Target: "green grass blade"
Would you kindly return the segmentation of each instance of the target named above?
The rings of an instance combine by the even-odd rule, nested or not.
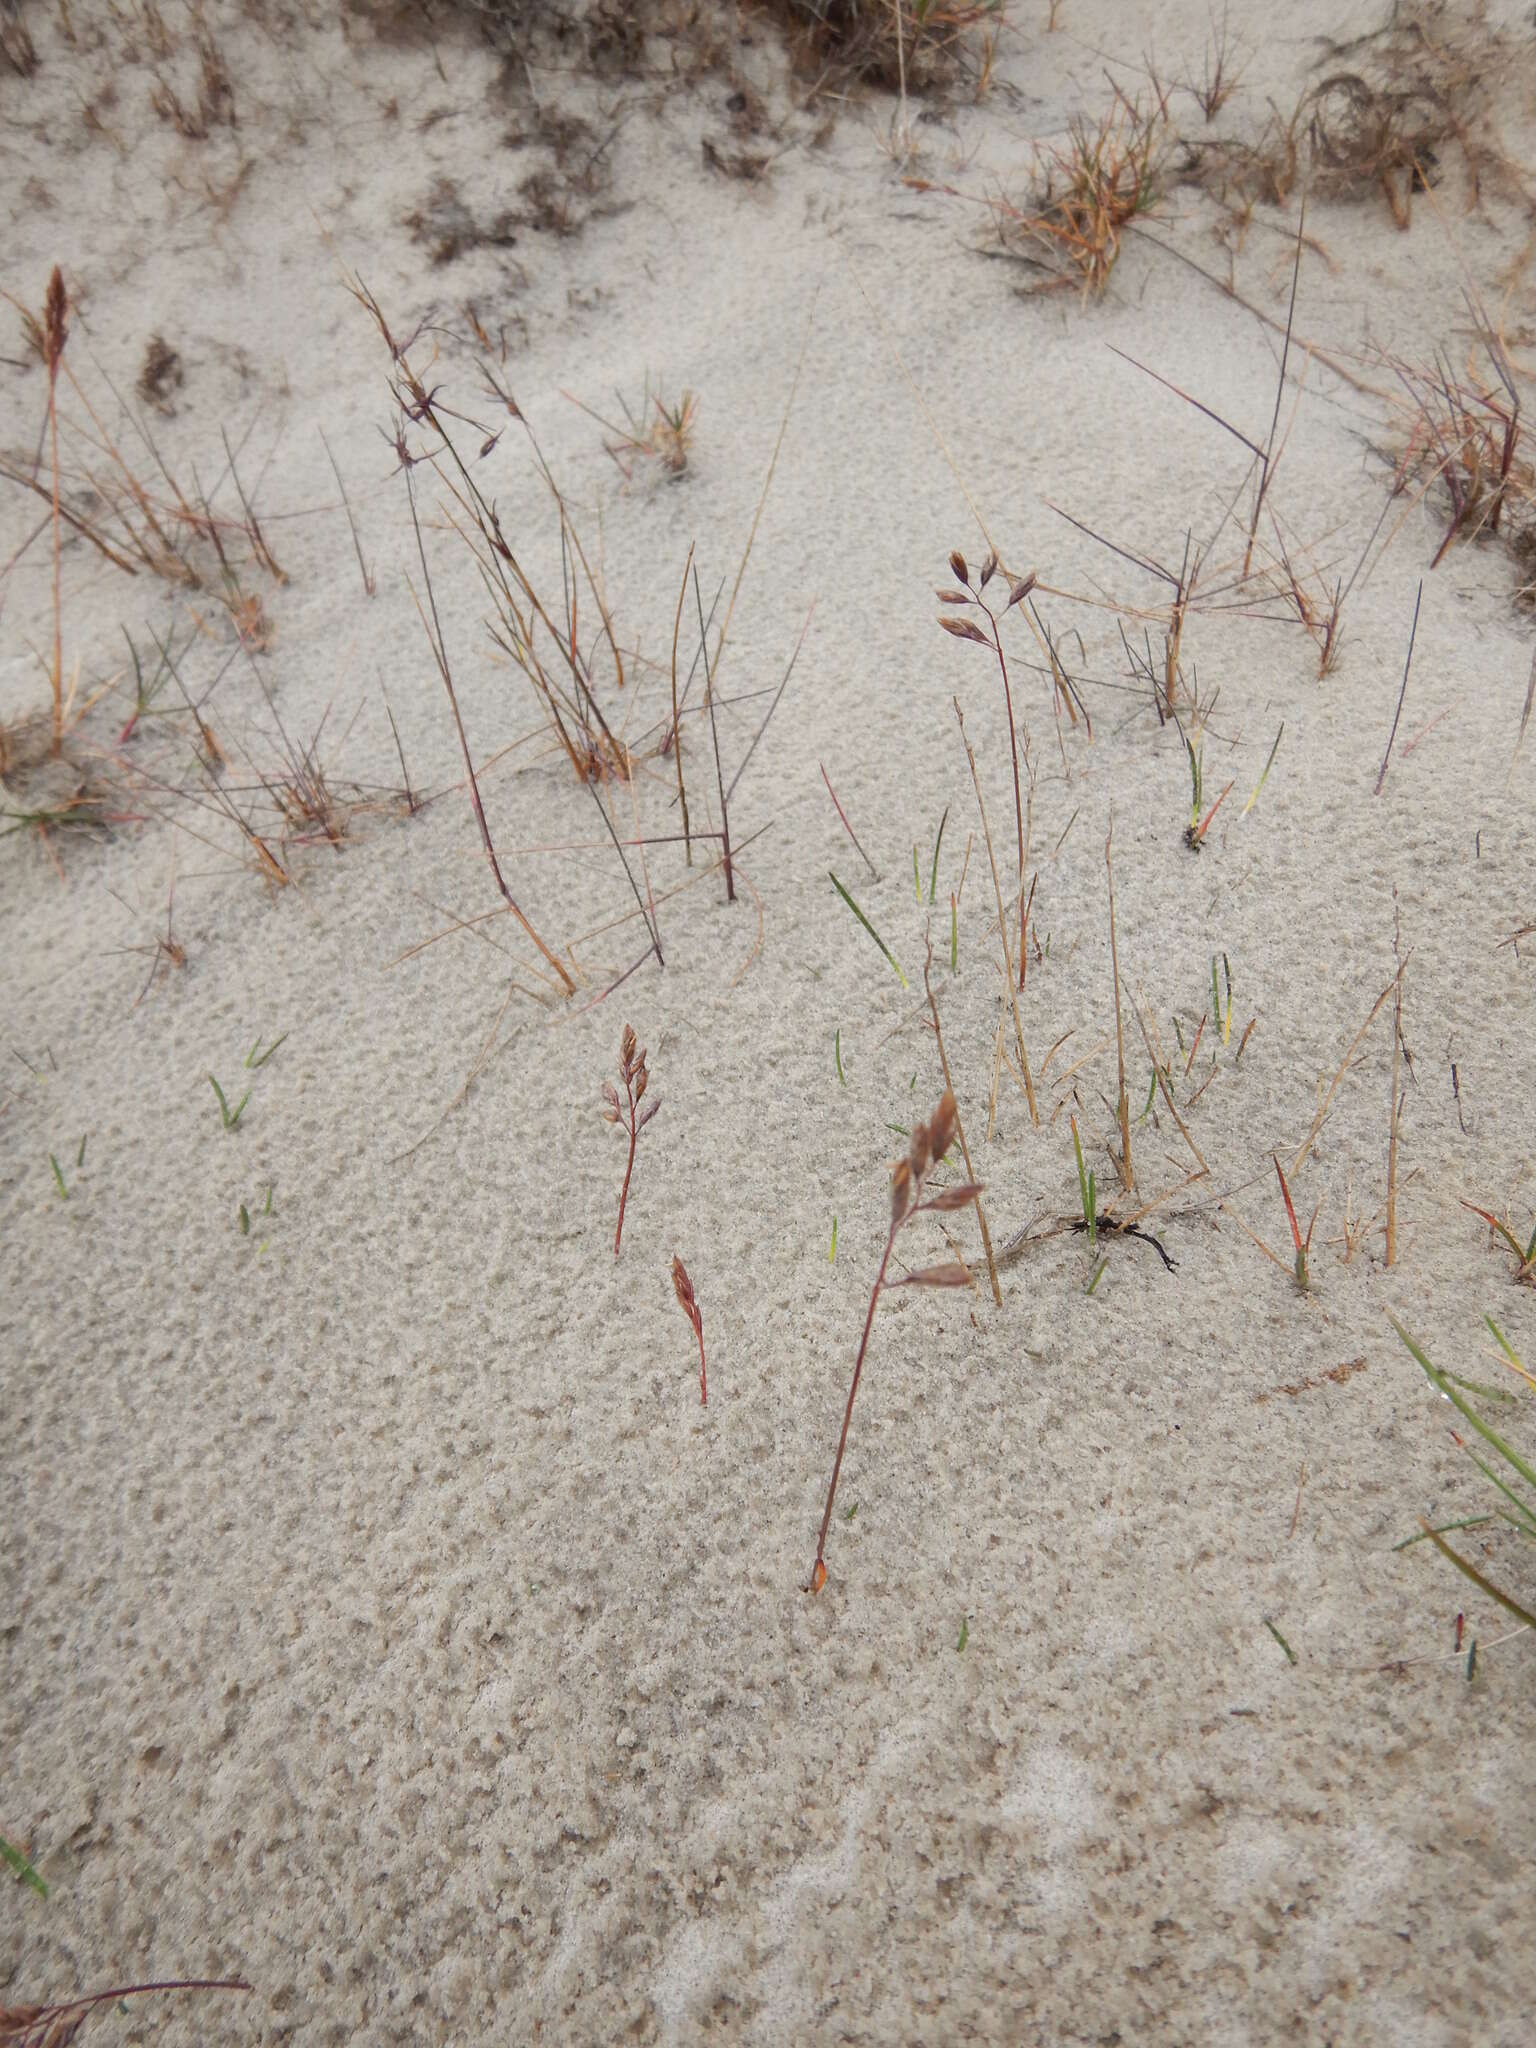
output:
[[[50,1153],[49,1158],[53,1173],[62,1199],[67,1201],[69,1197],[69,1192],[55,1154]]]
[[[834,1049],[835,1065],[840,1085],[846,1088],[846,1080],[840,1054],[840,1027],[835,1031]]]
[[[1266,1616],[1263,1623],[1281,1648],[1292,1666],[1296,1665],[1298,1661],[1296,1654],[1278,1629]]]
[[[1258,800],[1276,756],[1284,729],[1284,721],[1282,720],[1273,743],[1264,769],[1255,788],[1243,809],[1242,816],[1247,816]]]
[[[928,901],[931,906],[935,896],[937,870],[940,849],[948,813],[948,807],[946,805],[936,837],[932,859]]]
[[[289,1033],[285,1032],[259,1057],[255,1056],[260,1045],[260,1037],[255,1041],[244,1062],[245,1067],[249,1070],[256,1070],[265,1065],[285,1041]]]
[[[1529,1534],[1536,1537],[1536,1512],[1502,1480],[1493,1469],[1469,1449],[1468,1454],[1479,1469],[1511,1503],[1520,1519],[1518,1525]]]
[[[1465,1528],[1479,1528],[1485,1526],[1496,1517],[1487,1514],[1439,1525],[1440,1534]],[[1430,1531],[1422,1529],[1419,1533],[1403,1540],[1392,1546],[1394,1552],[1400,1552],[1426,1539]]]
[[[889,962],[903,987],[909,987],[908,980],[894,955],[847,890],[830,869],[828,875],[839,894],[860,923],[869,934]]]
[[[1433,1364],[1397,1320],[1389,1313],[1388,1320],[1435,1387],[1448,1398],[1464,1417],[1505,1461],[1531,1487],[1536,1491],[1536,1472],[1524,1458],[1495,1431],[1479,1417],[1471,1405]]]
[[[25,1855],[6,1840],[0,1836],[0,1859],[14,1871],[19,1880],[31,1886],[45,1900],[49,1895],[49,1888]]]
[[[1453,1565],[1485,1594],[1527,1627],[1536,1629],[1536,1617],[1495,1586],[1479,1571],[1450,1547],[1436,1530],[1425,1524],[1424,1533]]]

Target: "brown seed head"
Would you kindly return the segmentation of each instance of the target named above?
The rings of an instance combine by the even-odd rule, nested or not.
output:
[[[911,1169],[907,1159],[900,1160],[892,1173],[891,1197],[893,1225],[902,1221],[909,1208],[912,1200],[913,1178]]]
[[[957,1112],[956,1102],[952,1091],[947,1090],[929,1123],[926,1134],[933,1158],[940,1158],[948,1151],[954,1135]]]
[[[823,1561],[819,1557],[813,1568],[810,1583],[810,1589],[813,1594],[818,1594],[826,1582],[827,1574],[827,1569]]]
[[[1007,609],[1011,609],[1029,595],[1037,581],[1036,573],[1032,571],[1025,577],[1012,584]]]
[[[913,1129],[909,1143],[908,1164],[915,1182],[921,1182],[932,1163],[932,1155],[927,1127],[919,1122]]]
[[[632,1026],[626,1022],[621,1037],[620,1058],[621,1068],[628,1070],[636,1049],[636,1036]]]
[[[958,581],[963,584],[969,584],[969,574],[963,554],[957,550],[950,553],[949,562],[952,572]]]
[[[48,284],[44,310],[44,352],[50,380],[55,379],[67,337],[68,327],[68,299],[60,268],[55,264]]]
[[[695,1306],[695,1297],[691,1280],[679,1256],[674,1254],[672,1265],[672,1277],[677,1300],[691,1319]]]
[[[995,551],[990,551],[981,569],[979,580],[980,587],[984,588],[996,572],[998,565],[998,559]]]

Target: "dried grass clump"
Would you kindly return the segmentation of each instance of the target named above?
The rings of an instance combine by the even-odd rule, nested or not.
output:
[[[1330,58],[1340,61],[1285,114],[1274,110],[1255,137],[1182,138],[1181,180],[1199,184],[1222,200],[1283,205],[1304,176],[1317,197],[1359,202],[1381,195],[1400,229],[1410,225],[1413,195],[1438,182],[1445,150],[1453,144],[1465,169],[1472,198],[1480,196],[1483,179],[1508,164],[1489,114],[1499,79],[1529,65],[1528,50],[1488,23],[1481,8],[1455,14],[1433,0],[1410,11],[1396,8],[1382,29],[1330,47]]]
[[[1323,80],[1303,104],[1313,168],[1313,187],[1319,196],[1358,199],[1380,189],[1399,229],[1410,226],[1412,193],[1423,189],[1438,162],[1437,153],[1454,130],[1443,94],[1429,83],[1373,84],[1359,73],[1339,72]]]
[[[1536,551],[1536,470],[1524,452],[1520,394],[1502,344],[1477,307],[1473,308],[1480,339],[1493,374],[1491,380],[1470,360],[1459,376],[1444,355],[1425,367],[1389,357],[1386,362],[1404,394],[1398,409],[1401,442],[1393,482],[1394,493],[1443,491],[1448,521],[1431,566],[1437,566],[1455,541],[1487,534],[1501,536],[1524,562]]]
[[[1005,0],[764,0],[765,7],[789,27],[798,68],[824,87],[863,83],[890,91],[933,91],[969,74],[979,81],[989,77],[996,38],[1005,20]]]
[[[1098,296],[1106,287],[1128,227],[1157,201],[1167,129],[1162,105],[1156,101],[1145,110],[1140,100],[1118,95],[1112,107],[1093,124],[1081,117],[1071,124],[1066,142],[1041,152],[1036,188],[1022,207],[1003,200],[993,204],[999,238],[1009,252],[1044,274],[1036,290],[1076,287],[1086,296]]]

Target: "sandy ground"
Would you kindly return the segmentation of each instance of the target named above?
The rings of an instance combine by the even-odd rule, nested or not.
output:
[[[145,425],[168,469],[239,523],[222,428],[285,582],[230,542],[258,653],[244,651],[204,541],[201,588],[115,567],[72,537],[62,556],[64,657],[83,703],[63,766],[12,768],[11,813],[100,788],[111,823],[19,830],[0,849],[0,1827],[51,1888],[5,1884],[0,1999],[16,2005],[149,1978],[244,1976],[249,1996],[143,2002],[92,2027],[130,2042],[1515,2042],[1536,1996],[1529,1872],[1531,1639],[1424,1542],[1494,1503],[1388,1310],[1445,1366],[1498,1379],[1481,1317],[1536,1354],[1534,1299],[1463,1198],[1526,1220],[1536,1179],[1528,950],[1504,943],[1536,906],[1525,748],[1532,622],[1500,544],[1452,546],[1442,490],[1394,502],[1345,608],[1339,660],[1320,680],[1317,647],[1264,582],[1282,533],[1299,569],[1347,581],[1377,527],[1401,431],[1373,351],[1474,352],[1470,279],[1520,366],[1534,355],[1527,170],[1486,170],[1478,194],[1457,144],[1396,226],[1383,192],[1313,196],[1267,523],[1241,584],[1250,455],[1231,435],[1112,351],[1174,382],[1262,447],[1271,430],[1299,195],[1255,207],[1245,234],[1198,188],[1171,182],[1099,301],[984,256],[988,194],[1026,190],[1035,143],[1160,74],[1200,73],[1205,5],[1020,4],[987,95],[801,106],[778,42],[747,22],[736,77],[592,76],[577,50],[501,67],[469,27],[380,33],[365,16],[23,4],[37,68],[0,68],[1,284],[36,310],[60,264],[74,305],[60,415],[75,470],[109,433],[147,474]],[[683,563],[692,544],[706,604],[728,600],[788,413],[717,679],[728,785],[810,616],[785,696],[731,799],[738,899],[675,842],[629,859],[655,899],[661,966],[588,790],[553,746],[528,682],[485,634],[489,602],[428,466],[412,472],[459,702],[512,890],[579,985],[559,1000],[485,867],[392,448],[390,361],[345,272],[468,423],[455,426],[535,585],[559,600],[552,501],[479,364],[516,394],[572,511],[626,657],[592,656],[636,773],[604,787],[619,836],[678,830],[671,758],[658,759]],[[971,1294],[892,1294],[878,1314],[817,1598],[803,1591],[886,1214],[893,1127],[926,1115],[943,1085],[919,999],[935,833],[934,988],[995,1240],[1079,1207],[1070,1116],[1106,1200],[1118,1093],[1104,842],[1113,820],[1118,952],[1134,1118],[1155,1026],[1189,1143],[1160,1100],[1132,1126],[1144,1226],[1099,1280],[1082,1235],[1044,1235],[1004,1269],[994,1308],[972,1221],[953,1219]],[[1017,860],[1005,715],[995,661],[935,625],[950,549],[1040,575],[1039,602],[1094,724],[1056,719],[1021,612],[1004,628],[1033,773],[1031,958],[1021,1019],[1041,1124],[1005,1070],[986,1138],[1003,1015],[993,890],[952,696],[960,695],[1006,888]],[[1254,135],[1380,15],[1232,6],[1239,92],[1213,127]],[[0,717],[37,713],[52,653],[48,508],[14,482],[0,496]],[[1186,623],[1181,717],[1201,735],[1208,806],[1230,781],[1201,852],[1183,741],[1130,671],[1120,631],[1161,658],[1167,583],[1059,518],[1173,569],[1216,536]],[[1536,163],[1530,10],[1427,12],[1433,34],[1482,53],[1481,130]],[[1406,959],[1396,1265],[1385,1266],[1392,1003],[1377,1014],[1294,1181],[1314,1287],[1295,1284],[1272,1162],[1293,1163],[1361,1026]],[[641,460],[627,480],[568,393],[611,418],[650,384],[698,398],[685,474]],[[599,1119],[632,1020],[660,1099],[612,1254],[625,1143]],[[338,850],[273,811],[284,734],[357,799]],[[11,315],[0,367],[6,457],[31,464],[46,420],[46,377]],[[124,633],[152,670],[169,635],[184,695],[120,738],[134,695]],[[1497,1523],[1462,1533],[1464,1553],[1529,1601],[1529,1554]],[[709,727],[682,728],[693,823],[718,823]],[[709,1355],[709,1405],[668,1270],[693,1274]],[[292,885],[263,880],[214,791],[257,822]],[[155,335],[180,359],[159,396],[134,395]],[[829,880],[835,871],[902,962],[905,989]],[[324,428],[377,594],[363,589]],[[1374,793],[1424,595],[1389,772]]]

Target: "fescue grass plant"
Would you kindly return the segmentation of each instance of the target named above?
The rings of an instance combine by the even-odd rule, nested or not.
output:
[[[970,1205],[982,1191],[975,1183],[952,1184],[929,1194],[925,1183],[954,1140],[957,1120],[955,1097],[947,1089],[931,1119],[913,1128],[907,1153],[892,1169],[890,1218],[886,1242],[873,1286],[855,1363],[817,1544],[816,1555],[807,1591],[819,1593],[828,1578],[824,1553],[855,1400],[881,1294],[903,1286],[935,1288],[969,1287],[975,1283],[966,1265],[952,1261],[904,1273],[900,1279],[887,1278],[899,1234],[921,1214],[951,1213]]]

